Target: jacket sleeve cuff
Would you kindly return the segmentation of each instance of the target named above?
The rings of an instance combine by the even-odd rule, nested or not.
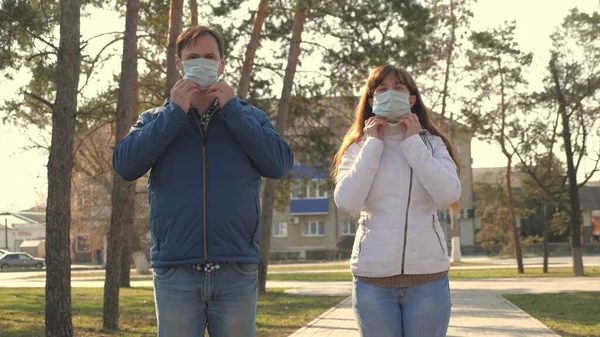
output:
[[[236,96],[228,102],[223,106],[220,113],[226,121],[233,117],[243,109],[243,107],[240,101],[239,97]]]
[[[187,113],[180,107],[176,104],[171,102],[168,107],[170,109],[164,112],[170,117],[175,119],[179,124],[183,124],[185,121],[187,117]]]

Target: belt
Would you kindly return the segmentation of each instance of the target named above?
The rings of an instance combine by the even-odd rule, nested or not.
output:
[[[210,273],[221,268],[221,265],[217,263],[208,263],[204,264],[195,264],[191,265],[191,268],[199,272],[203,272]]]

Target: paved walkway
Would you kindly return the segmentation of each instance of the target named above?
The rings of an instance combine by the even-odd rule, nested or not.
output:
[[[462,281],[451,281],[453,307],[448,337],[553,337],[560,336],[505,299],[501,294],[514,293],[539,293],[594,290],[600,289],[600,278],[545,278],[541,279],[505,279]],[[351,302],[348,298],[290,336],[291,337],[358,337],[355,320],[351,308]],[[303,292],[298,287],[294,292],[299,294]],[[350,284],[345,284],[346,290]]]

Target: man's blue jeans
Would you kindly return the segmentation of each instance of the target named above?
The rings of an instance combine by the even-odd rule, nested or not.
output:
[[[399,288],[385,288],[368,284],[355,277],[353,283],[353,308],[361,337],[446,337],[451,311],[451,303],[448,277],[413,287]]]
[[[222,264],[220,268],[211,272],[197,271],[189,267],[154,268],[154,291],[158,324],[158,337],[203,337],[206,327],[210,337],[255,337],[255,331],[258,268],[256,264],[232,264]]]

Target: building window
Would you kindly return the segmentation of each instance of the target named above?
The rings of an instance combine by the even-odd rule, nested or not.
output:
[[[79,253],[85,253],[90,252],[90,249],[89,240],[88,236],[78,235],[76,237],[76,252]]]
[[[356,232],[358,226],[358,222],[354,219],[350,219],[345,221],[342,223],[341,235],[354,235]]]
[[[273,233],[273,237],[278,238],[284,238],[288,236],[288,224],[285,222],[282,222],[278,223],[274,223],[272,229]]]
[[[320,180],[317,181],[318,186],[317,191],[317,198],[322,199],[326,199],[328,194],[327,191],[327,185],[326,181]]]
[[[293,183],[292,188],[292,192],[291,199],[328,199],[327,187],[327,183],[320,179],[315,179],[313,180],[299,180]]]
[[[320,237],[325,235],[325,223],[321,221],[312,221],[308,222],[302,223],[302,236],[305,237]]]
[[[305,197],[305,190],[302,181],[294,181],[292,184],[292,194],[291,198],[294,199],[304,199]]]

